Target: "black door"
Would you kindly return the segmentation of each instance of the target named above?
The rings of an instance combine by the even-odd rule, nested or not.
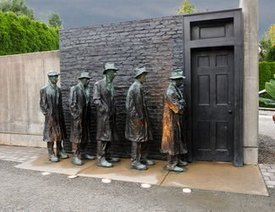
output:
[[[234,126],[234,113],[233,109],[234,101],[234,86],[233,69],[234,65],[233,56],[233,49],[210,49],[197,50],[192,52],[192,124],[192,141],[193,159],[198,160],[225,161],[233,161]]]

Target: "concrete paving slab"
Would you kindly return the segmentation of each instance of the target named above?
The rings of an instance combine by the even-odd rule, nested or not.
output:
[[[267,196],[269,195],[267,190],[262,176],[258,167],[254,165],[247,165],[243,167],[234,167],[232,164],[228,163],[202,162],[194,162],[189,164],[186,172],[181,173],[177,173],[169,172],[169,173],[161,185],[165,186],[169,186],[186,187],[198,189],[219,191],[249,194],[262,195]]]
[[[31,170],[47,172],[58,173],[69,175],[75,175],[83,169],[85,169],[90,166],[92,165],[91,161],[87,161],[83,164],[85,165],[79,166],[73,165],[71,162],[71,155],[70,158],[62,160],[56,163],[51,162],[48,160],[48,156],[46,154],[34,160],[27,161],[23,163],[16,166],[14,167],[18,168],[27,169]]]
[[[150,166],[148,170],[140,171],[131,168],[130,165],[130,160],[128,159],[122,159],[119,163],[114,163],[114,167],[110,168],[107,168],[97,167],[94,160],[93,164],[86,169],[84,171],[84,169],[78,173],[78,176],[90,177],[101,178],[106,178],[114,180],[126,181],[131,182],[145,183],[149,184],[160,185],[161,183],[165,178],[168,173],[168,171],[164,168],[165,166],[165,161],[156,161],[156,165],[152,166]]]
[[[220,191],[229,192],[248,194],[252,194],[268,196],[268,192],[265,185],[264,181],[258,166],[250,165],[252,166],[236,167],[229,163],[201,162],[194,162],[189,165],[186,172],[180,173],[169,172],[165,169],[166,161],[156,161],[156,165],[149,167],[149,169],[145,171],[140,171],[130,168],[130,159],[122,159],[120,163],[115,163],[113,168],[104,168],[96,166],[96,161],[85,161],[84,166],[76,166],[71,163],[71,158],[63,160],[57,163],[50,162],[46,154],[44,154],[38,158],[30,160],[16,166],[18,168],[47,172],[59,173],[69,175],[76,175],[85,177],[104,178],[115,180],[142,183],[165,186],[187,187],[197,189]]]

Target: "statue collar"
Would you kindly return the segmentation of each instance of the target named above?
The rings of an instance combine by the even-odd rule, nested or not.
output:
[[[50,82],[52,81],[48,81],[48,83],[53,89],[57,89],[57,85],[52,83]]]

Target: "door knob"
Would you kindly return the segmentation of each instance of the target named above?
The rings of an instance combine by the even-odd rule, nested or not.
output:
[[[232,110],[228,110],[228,113],[231,114],[232,114]]]

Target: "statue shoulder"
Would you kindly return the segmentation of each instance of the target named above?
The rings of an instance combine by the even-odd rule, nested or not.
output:
[[[41,93],[46,92],[49,86],[50,85],[44,85],[40,90]]]
[[[166,91],[166,95],[173,95],[171,94],[175,93],[175,89],[174,86],[170,85],[169,85]]]
[[[70,88],[71,92],[74,91],[78,90],[79,85],[78,87],[78,85],[75,85]]]
[[[103,79],[96,81],[94,84],[94,86],[99,86],[103,84],[104,83],[104,79]]]

